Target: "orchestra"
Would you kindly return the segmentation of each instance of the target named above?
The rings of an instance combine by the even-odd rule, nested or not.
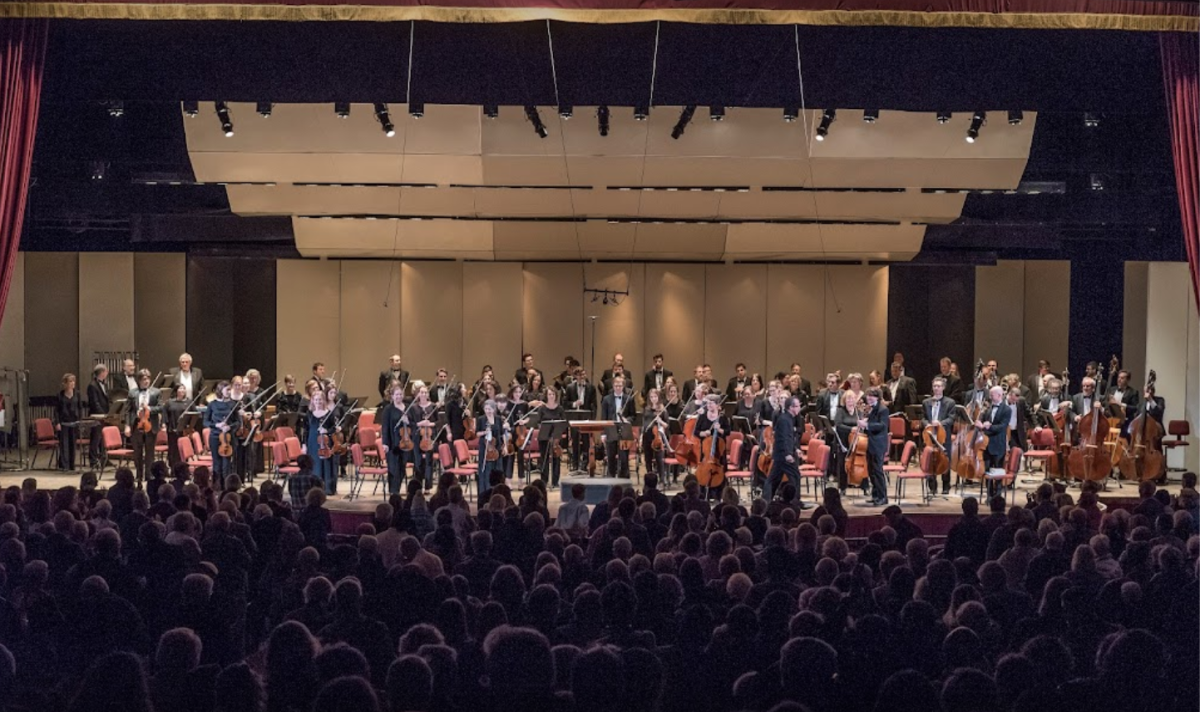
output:
[[[719,497],[726,471],[750,472],[750,495],[774,496],[784,481],[797,482],[806,447],[814,438],[830,444],[825,477],[844,494],[859,484],[866,504],[882,507],[888,500],[884,463],[893,450],[896,417],[903,421],[904,438],[931,454],[920,462],[954,463],[925,473],[925,498],[950,495],[952,484],[980,483],[983,471],[1004,468],[1011,448],[1034,449],[1044,430],[1053,430],[1054,466],[1043,465],[1045,478],[1074,482],[1147,470],[1117,466],[1130,452],[1161,449],[1165,402],[1152,387],[1134,388],[1132,373],[1111,364],[1090,363],[1074,394],[1068,372],[1055,373],[1044,358],[1030,377],[1002,373],[995,360],[980,360],[967,390],[952,359],[942,358],[925,396],[896,353],[887,374],[829,372],[815,395],[797,362],[768,382],[739,362],[722,388],[707,364],[698,364],[682,384],[657,353],[637,390],[619,352],[596,385],[573,355],[563,358],[564,370],[548,383],[530,353],[524,353],[508,384],[499,383],[490,364],[473,384],[462,383],[441,367],[428,382],[412,378],[396,353],[378,377],[379,403],[361,409],[317,361],[302,390],[291,373],[266,388],[256,368],[221,381],[211,390],[186,352],[161,382],[129,359],[112,379],[104,364],[96,364],[83,403],[72,376],[64,380],[57,410],[60,467],[73,469],[75,439],[90,434],[87,464],[101,466],[106,448],[102,431],[116,412],[140,482],[145,480],[162,432],[167,446],[162,456],[173,464],[185,461],[181,442],[202,422],[214,477],[238,474],[244,483],[281,465],[267,444],[293,436],[314,461],[314,473],[332,495],[347,472],[348,443],[362,443],[361,428],[377,431],[363,456],[386,467],[386,494],[399,494],[409,476],[430,491],[441,469],[463,465],[476,468],[481,492],[497,471],[505,480],[539,478],[554,488],[561,484],[564,462],[571,475],[631,478],[631,465],[666,484],[721,470],[721,477],[700,486],[706,495]],[[1106,424],[1100,438],[1114,465],[1106,474],[1090,453],[1086,473],[1070,470],[1068,456],[1080,447],[1080,424],[1089,413]],[[731,453],[734,438],[744,439],[736,460],[713,462],[714,452]],[[962,463],[977,444],[979,464]],[[449,462],[435,456],[442,445],[448,446]],[[463,463],[460,440],[472,456]]]

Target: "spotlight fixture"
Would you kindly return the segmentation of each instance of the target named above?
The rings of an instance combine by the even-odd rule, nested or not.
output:
[[[635,120],[640,121],[647,121],[651,109],[645,105],[640,106],[635,106],[633,113]]]
[[[714,105],[709,107],[709,117],[711,121],[716,122],[724,121],[725,115],[725,107],[720,105]]]
[[[976,111],[973,115],[965,140],[969,143],[973,143],[978,139],[980,130],[986,120],[986,112],[980,111]]]
[[[216,102],[215,106],[216,114],[221,124],[223,134],[227,137],[231,137],[235,134],[229,110],[226,103],[222,101]]]
[[[1084,115],[1083,122],[1085,127],[1092,128],[1098,127],[1100,123],[1100,115],[1093,112],[1085,112]]]
[[[799,107],[794,105],[784,107],[783,112],[783,118],[785,122],[792,123],[798,120],[799,116]]]
[[[687,105],[681,111],[680,116],[671,133],[672,138],[678,140],[684,133],[693,116],[696,109],[695,105]]]
[[[1090,187],[1092,191],[1103,191],[1105,187],[1104,175],[1093,172],[1090,176]]]
[[[822,118],[816,132],[815,140],[819,141],[824,141],[827,137],[830,126],[836,119],[836,109],[826,109],[823,113]]]
[[[560,103],[558,106],[558,113],[561,119],[568,120],[573,117],[573,106],[570,104],[564,104]]]
[[[541,118],[536,106],[529,105],[524,108],[526,119],[532,123],[535,132],[539,137],[544,139],[548,136],[548,132]]]
[[[120,100],[114,100],[106,103],[107,111],[109,116],[115,118],[119,118],[123,116],[125,112],[124,102]]]
[[[498,105],[483,105],[483,113],[486,118],[493,120],[498,118],[499,113],[499,109]]]
[[[608,135],[610,128],[610,108],[606,105],[599,105],[596,112],[598,124],[599,135],[603,137]]]
[[[873,108],[871,109],[864,109],[863,117],[863,121],[869,124],[873,124],[878,121],[880,112],[879,108]]]
[[[390,113],[386,103],[378,102],[374,104],[374,113],[376,118],[380,124],[383,132],[389,138],[395,136],[395,128],[390,118]]]
[[[184,114],[190,118],[195,118],[199,113],[199,101],[183,101],[182,103]]]
[[[414,102],[410,101],[408,105],[408,112],[413,119],[420,119],[424,117],[425,113],[425,106],[423,102]]]
[[[91,162],[91,179],[98,182],[104,180],[107,168],[107,164],[101,160],[96,160]]]
[[[1008,110],[1008,123],[1013,126],[1020,125],[1023,120],[1023,110]]]
[[[945,124],[950,121],[952,116],[952,112],[948,111],[938,111],[936,115],[937,122],[940,124]]]
[[[273,108],[273,103],[268,101],[258,101],[256,104],[256,112],[264,118],[268,118],[271,116]]]
[[[349,118],[351,107],[349,102],[334,102],[334,111],[338,118],[343,119]]]

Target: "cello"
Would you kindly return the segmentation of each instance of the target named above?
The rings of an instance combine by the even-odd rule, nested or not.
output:
[[[845,470],[848,484],[857,485],[868,479],[869,474],[868,467],[868,451],[869,437],[856,426],[851,431],[849,437],[849,445],[846,452]],[[860,417],[864,417],[866,413],[865,403],[860,402],[855,405],[855,413]]]
[[[695,437],[695,429],[698,418],[694,417],[687,419],[682,428],[683,440],[676,449],[675,456],[679,463],[685,467],[698,465],[700,461],[700,452],[699,448],[700,444]]]
[[[939,476],[948,473],[950,466],[949,457],[943,443],[946,438],[945,427],[939,422],[933,422],[923,430],[923,439],[928,456],[927,463],[927,474]]]
[[[1099,481],[1107,477],[1112,468],[1111,461],[1105,457],[1102,449],[1108,432],[1108,422],[1104,415],[1103,407],[1098,394],[1093,394],[1093,406],[1090,412],[1082,414],[1077,424],[1079,441],[1068,457],[1068,475],[1080,480],[1091,481]]]
[[[1165,457],[1159,447],[1163,433],[1163,427],[1143,406],[1140,413],[1131,422],[1125,453],[1119,464],[1120,471],[1126,479],[1142,481],[1151,481],[1159,479],[1164,471]],[[1156,372],[1150,369],[1145,391],[1149,399],[1154,395],[1156,380]]]
[[[709,489],[720,487],[725,483],[725,468],[724,463],[726,451],[726,441],[721,435],[719,421],[713,423],[712,433],[701,441],[700,446],[703,453],[702,459],[696,470],[695,475],[699,486]]]

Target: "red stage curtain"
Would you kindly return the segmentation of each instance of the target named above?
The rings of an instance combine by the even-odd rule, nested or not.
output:
[[[20,245],[39,106],[48,21],[35,19],[0,20],[0,322],[2,322],[13,270]]]
[[[1162,34],[1160,40],[1164,80],[1171,131],[1178,198],[1180,203],[1184,241],[1192,279],[1196,304],[1200,307],[1200,192],[1200,142],[1198,138],[1198,113],[1200,109],[1200,44],[1196,35],[1178,34]]]

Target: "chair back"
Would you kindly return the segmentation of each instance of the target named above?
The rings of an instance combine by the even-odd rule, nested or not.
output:
[[[438,446],[438,454],[440,462],[442,463],[443,467],[449,467],[453,460],[449,444],[445,443],[440,443]],[[463,442],[460,439],[458,442]]]
[[[916,445],[915,441],[910,440],[905,443],[900,460],[899,464],[906,468],[908,467],[914,454],[916,449]]]
[[[288,464],[286,452],[286,447],[282,442],[274,441],[269,443],[272,460],[273,465],[278,468]]]
[[[740,454],[745,443],[744,439],[740,437],[734,440],[731,435],[730,448],[728,452],[728,462],[735,468],[740,461]]]
[[[1171,420],[1168,424],[1168,434],[1182,438],[1190,435],[1190,425],[1188,420]]]
[[[167,433],[165,429],[160,429],[157,434],[155,445],[166,445],[168,441]]]
[[[286,426],[275,428],[275,434],[276,440],[281,442],[290,437],[296,437],[294,429]]]
[[[370,449],[374,447],[378,439],[378,433],[372,428],[363,428],[361,426],[357,432],[358,443],[362,445],[363,449]]]
[[[1014,447],[1009,452],[1005,461],[1005,470],[1007,474],[1015,476],[1020,468],[1023,452],[1020,447]]]
[[[901,438],[905,437],[907,429],[907,422],[903,416],[896,415],[889,418],[889,433],[891,438]]]
[[[1032,446],[1041,449],[1053,449],[1054,445],[1054,434],[1052,430],[1048,429],[1043,429],[1040,431],[1035,430],[1031,432],[1030,442]]]
[[[284,442],[288,459],[288,461],[294,461],[303,452],[298,438],[294,437],[286,439]]]
[[[200,433],[193,432],[191,438],[194,452],[197,454],[203,454],[206,450],[205,444],[207,441],[207,428],[205,431],[205,437],[201,437]]]
[[[358,422],[358,427],[360,431],[365,428],[374,428],[376,412],[373,410],[365,410],[359,415]]]
[[[195,455],[191,440],[185,437],[181,437],[177,442],[178,454],[182,462],[189,462]]]
[[[461,464],[470,460],[470,449],[466,441],[462,439],[458,439],[453,442],[457,459]]]
[[[919,460],[919,467],[922,473],[929,475],[932,467],[932,458],[935,452],[932,447],[925,447],[922,450]]]
[[[104,443],[106,450],[118,449],[122,447],[122,440],[120,431],[117,426],[110,426],[103,427],[102,434]]]
[[[55,437],[55,431],[51,419],[47,418],[39,418],[34,421],[36,440],[53,440]]]
[[[356,470],[363,466],[364,458],[362,446],[358,443],[355,443],[350,446],[351,458],[353,464]]]

